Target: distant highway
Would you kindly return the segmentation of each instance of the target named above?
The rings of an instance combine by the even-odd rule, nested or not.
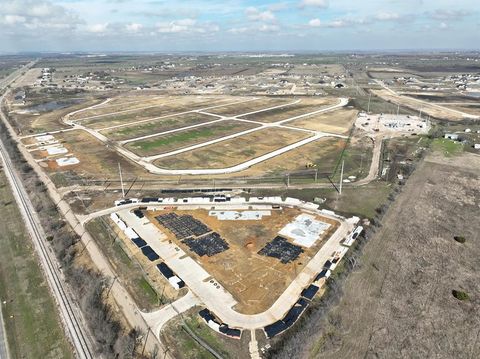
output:
[[[17,174],[9,155],[3,143],[0,140],[0,157],[4,165],[3,169],[10,184],[12,191],[21,213],[28,231],[31,237],[46,279],[56,300],[60,315],[67,334],[72,343],[78,358],[85,359],[94,358],[92,347],[87,334],[80,310],[65,285],[63,276],[59,269],[59,265],[55,257],[47,247],[45,243],[46,236],[37,215],[20,178]],[[18,70],[9,76],[10,82],[2,82],[3,88],[17,79],[25,69],[31,67],[35,62],[31,62],[23,68]],[[1,120],[7,121],[6,117],[0,109]],[[0,104],[3,100],[3,96],[0,96]]]

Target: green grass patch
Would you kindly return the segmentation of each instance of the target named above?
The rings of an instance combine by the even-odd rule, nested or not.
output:
[[[56,304],[50,294],[48,287],[34,253],[33,245],[29,236],[26,231],[20,214],[3,174],[0,174],[0,215],[2,219],[0,223],[0,298],[2,302],[1,307],[5,321],[6,333],[12,358],[73,358],[73,354],[64,334],[57,312]]]
[[[210,328],[204,323],[198,319],[198,315],[194,315],[194,316],[186,318],[185,322],[192,331],[212,348],[220,354],[226,359],[231,357],[221,341],[217,338],[217,334]]]
[[[441,138],[437,138],[432,141],[432,148],[436,151],[442,152],[445,156],[449,157],[460,153],[463,151],[463,144],[459,142],[454,141],[447,139]]]
[[[374,181],[367,185],[359,187],[344,187],[340,196],[337,191],[333,188],[304,189],[300,190],[296,189],[282,190],[255,190],[251,192],[251,196],[277,196],[292,197],[307,201],[312,201],[316,197],[325,198],[326,202],[321,206],[335,211],[348,214],[352,214],[366,218],[373,218],[376,214],[375,209],[387,202],[388,196],[392,190],[392,186],[388,183],[383,181]]]
[[[149,140],[136,142],[132,147],[146,151],[155,149],[159,147],[176,144],[184,142],[190,142],[194,140],[211,137],[234,129],[239,126],[232,123],[232,125],[219,126],[215,127],[201,128],[161,137],[157,139],[153,140]]]
[[[469,300],[469,295],[465,292],[458,290],[452,290],[452,295],[457,299],[461,301],[464,301]]]
[[[87,223],[86,227],[88,232],[90,233],[114,267],[119,278],[125,284],[127,289],[141,308],[148,309],[154,309],[158,307],[159,302],[157,293],[154,289],[144,277],[140,265],[131,259],[121,244],[120,239],[115,239],[116,235],[109,226],[108,221],[97,218]]]
[[[142,288],[145,294],[149,299],[151,302],[158,301],[158,295],[156,291],[144,277],[142,277],[139,281],[138,285],[139,285],[140,288]]]
[[[117,137],[121,136],[121,137],[129,135],[133,133],[136,133],[141,130],[142,131],[150,131],[158,127],[158,123],[147,123],[149,124],[140,125],[133,127],[125,127],[121,129],[115,131],[115,137]],[[168,120],[164,120],[162,121],[162,125],[166,126],[170,126],[174,125],[177,121],[176,119],[170,119]]]

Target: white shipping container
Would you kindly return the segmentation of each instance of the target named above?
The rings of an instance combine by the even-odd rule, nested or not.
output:
[[[127,227],[124,231],[124,232],[129,239],[139,238],[137,237],[139,237],[137,233],[130,227]]]
[[[119,219],[116,223],[121,230],[124,231],[125,231],[127,227],[125,223],[121,220]]]

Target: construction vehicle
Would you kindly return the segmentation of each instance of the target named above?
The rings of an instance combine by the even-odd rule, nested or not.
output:
[[[313,168],[317,167],[317,165],[311,162],[307,162],[309,163],[306,163],[305,167],[308,168]]]

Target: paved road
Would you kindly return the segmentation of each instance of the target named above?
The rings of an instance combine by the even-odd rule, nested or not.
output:
[[[157,227],[146,219],[139,219],[132,213],[131,209],[142,204],[130,204],[99,211],[83,217],[81,221],[87,221],[93,218],[117,212],[124,222],[135,230],[169,266],[176,273],[183,279],[188,287],[202,303],[216,314],[219,319],[233,327],[245,329],[255,329],[262,328],[282,318],[297,300],[302,290],[310,284],[315,276],[320,272],[324,264],[340,246],[340,242],[354,227],[356,219],[345,220],[322,212],[321,215],[340,221],[340,226],[285,290],[270,308],[260,314],[248,315],[237,312],[234,308],[237,302],[231,294],[220,284],[213,285],[210,281],[211,275],[181,249],[170,243],[164,237]],[[260,206],[285,205],[296,205],[303,208],[307,211],[316,212],[316,206],[293,199],[287,199],[283,201],[280,197],[252,198],[247,202],[239,198],[232,199],[232,203],[224,204],[215,203],[216,207],[248,208],[253,205]],[[198,200],[193,203],[176,203],[175,206],[212,206],[207,200],[203,202]],[[159,207],[167,204],[158,204]],[[150,203],[152,207],[157,205]],[[155,335],[159,335],[158,330]]]
[[[142,315],[145,319],[154,333],[160,333],[164,326],[168,321],[172,319],[176,316],[196,306],[201,304],[200,300],[189,290],[187,294],[174,302],[156,311],[150,312],[148,313],[142,312]]]
[[[3,303],[0,303],[1,308],[0,309],[0,359],[10,359],[8,343],[5,331],[5,323],[3,317],[2,308],[3,310]]]
[[[212,122],[231,120],[254,122],[261,126],[202,143],[176,150],[163,154],[146,157],[140,157],[120,145],[131,141],[121,141],[113,147],[118,153],[140,165],[150,172],[155,174],[172,175],[207,175],[232,173],[244,170],[254,165],[262,162],[324,137],[331,136],[335,137],[346,138],[346,136],[329,133],[291,128],[297,130],[311,132],[312,136],[308,138],[234,166],[218,169],[194,169],[170,170],[161,168],[151,163],[158,159],[175,155],[231,139],[263,129],[273,127],[286,127],[284,124],[295,120],[329,111],[345,106],[349,100],[345,98],[341,98],[338,104],[305,114],[272,123],[262,123],[238,118],[240,117],[273,109],[285,107],[300,102],[297,100],[288,104],[284,104],[231,117],[216,115],[204,112],[209,109],[227,106],[228,104],[217,105],[196,110],[187,111],[158,117],[161,118],[196,112],[215,116],[221,118]],[[73,114],[83,111],[78,110],[65,116],[63,120],[66,124],[74,126],[74,129],[84,130],[99,140],[104,143],[110,142],[108,138],[99,132],[103,130],[115,128],[122,126],[122,125],[95,130],[77,123],[78,120],[69,120]],[[158,118],[153,118],[126,124],[131,125],[136,123],[149,122]],[[158,133],[151,135],[144,136],[141,138],[149,138],[163,133]],[[255,98],[236,102],[234,104],[255,100]],[[192,128],[205,125],[206,123],[190,126]],[[175,129],[164,133],[172,133],[181,129]]]

